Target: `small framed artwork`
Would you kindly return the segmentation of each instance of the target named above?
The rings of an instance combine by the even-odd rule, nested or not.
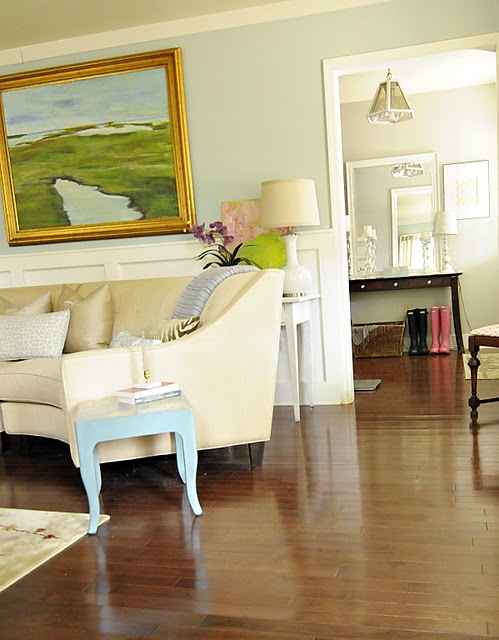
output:
[[[195,216],[180,48],[69,65],[0,77],[0,171],[6,228],[9,245],[18,245],[181,233],[195,222]]]
[[[458,219],[484,218],[490,216],[489,197],[489,164],[488,160],[449,164],[443,165],[444,195],[444,205],[446,211],[455,211]]]

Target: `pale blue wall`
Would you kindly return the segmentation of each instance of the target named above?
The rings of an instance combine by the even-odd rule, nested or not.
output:
[[[394,0],[390,2],[360,8],[176,38],[50,59],[37,64],[2,67],[1,72],[6,74],[31,69],[176,46],[182,47],[194,188],[198,221],[209,221],[220,217],[220,202],[228,199],[258,197],[260,181],[278,177],[307,177],[316,179],[322,227],[330,227],[322,64],[323,59],[499,31],[499,2],[494,0]],[[75,250],[96,246],[96,242],[87,242],[8,248],[3,223],[0,232],[0,250],[3,254],[53,250],[54,248]],[[155,243],[165,238],[151,238],[99,241],[99,246],[119,246],[129,243]]]

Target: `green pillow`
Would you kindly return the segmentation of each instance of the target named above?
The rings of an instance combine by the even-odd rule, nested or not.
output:
[[[239,251],[239,256],[247,258],[262,269],[267,268],[283,268],[286,263],[286,249],[284,241],[281,235],[275,232],[263,232],[256,237],[245,242]]]

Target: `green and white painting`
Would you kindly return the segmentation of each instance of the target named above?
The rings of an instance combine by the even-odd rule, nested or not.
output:
[[[15,236],[35,231],[44,238],[43,230],[51,230],[48,241],[74,239],[71,232],[89,225],[98,237],[114,237],[128,235],[126,224],[134,223],[131,234],[159,233],[158,223],[162,224],[162,233],[168,233],[168,222],[183,221],[173,232],[183,230],[192,220],[192,213],[180,211],[181,203],[186,201],[186,193],[178,194],[176,159],[188,159],[188,148],[174,149],[172,127],[182,128],[182,112],[176,113],[176,119],[171,117],[168,74],[173,71],[166,66],[83,78],[81,70],[76,70],[76,78],[54,83],[49,75],[46,83],[2,92],[2,104],[5,127],[6,154],[2,160],[10,165],[11,203],[15,211]],[[182,108],[183,104],[178,95],[172,103]],[[56,233],[67,228],[69,236]]]

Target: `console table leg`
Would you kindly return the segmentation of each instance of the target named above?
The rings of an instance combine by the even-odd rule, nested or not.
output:
[[[463,340],[461,322],[459,297],[458,282],[458,277],[451,277],[451,298],[453,318],[454,327],[457,346],[459,352],[464,353],[465,349]]]

